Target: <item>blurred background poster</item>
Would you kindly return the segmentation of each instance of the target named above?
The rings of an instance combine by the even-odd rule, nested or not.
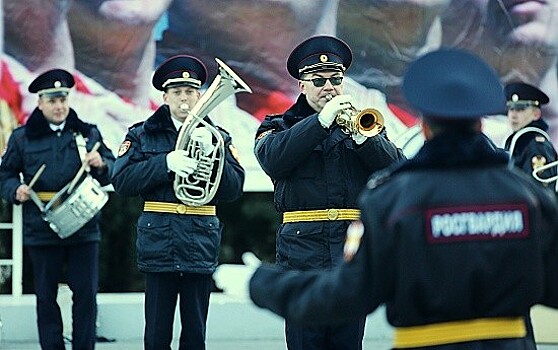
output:
[[[209,114],[212,119],[231,133],[242,163],[247,171],[246,191],[272,191],[272,185],[255,160],[253,146],[256,129],[266,114],[282,113],[295,101],[298,94],[297,82],[286,72],[286,60],[293,47],[303,40],[315,34],[335,35],[347,42],[353,50],[353,64],[347,72],[345,91],[354,96],[356,108],[374,107],[384,113],[389,139],[396,140],[417,123],[416,114],[402,97],[400,84],[407,65],[421,54],[443,46],[460,47],[478,54],[493,66],[504,83],[521,80],[538,86],[550,96],[551,101],[542,114],[550,125],[553,140],[558,142],[558,84],[557,69],[558,25],[557,18],[558,0],[539,1],[493,0],[296,0],[56,0],[42,1],[0,0],[3,24],[0,34],[0,147],[4,149],[11,130],[24,123],[36,104],[36,97],[27,92],[28,83],[42,72],[55,67],[73,71],[77,84],[70,103],[82,118],[99,126],[109,147],[116,152],[126,133],[128,127],[149,117],[162,102],[161,94],[151,86],[151,76],[156,66],[168,57],[178,54],[191,54],[200,57],[207,64],[210,74],[208,85],[217,74],[216,57],[224,61],[249,84],[254,94],[238,93],[222,103]],[[499,146],[511,132],[504,115],[485,119],[485,131]]]

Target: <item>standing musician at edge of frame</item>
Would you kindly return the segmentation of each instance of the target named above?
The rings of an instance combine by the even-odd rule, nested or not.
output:
[[[85,163],[90,167],[90,175],[102,185],[108,185],[114,158],[112,151],[104,145],[101,134],[95,125],[86,123],[79,118],[75,110],[70,107],[70,90],[75,84],[72,74],[62,69],[53,69],[39,75],[28,87],[29,92],[38,94],[38,104],[31,114],[25,125],[13,131],[0,166],[0,176],[1,196],[10,203],[23,204],[23,243],[31,260],[35,293],[37,297],[37,321],[39,340],[42,349],[64,349],[63,324],[60,308],[57,303],[58,282],[66,281],[73,294],[72,317],[72,349],[94,349],[96,340],[95,327],[97,311],[96,297],[98,287],[99,271],[100,214],[96,215],[69,237],[61,238],[42,217],[43,213],[31,199],[32,190],[37,201],[48,202],[70,183]],[[45,168],[33,185],[32,181],[43,164]],[[98,151],[91,150],[98,141],[100,145]],[[23,183],[19,177],[23,174]]]
[[[367,137],[360,133],[352,133],[342,129],[335,121],[338,114],[351,107],[351,96],[343,94],[343,78],[352,61],[352,52],[346,43],[332,36],[314,36],[300,43],[291,53],[287,61],[287,69],[291,76],[298,80],[300,94],[295,104],[281,115],[267,116],[257,131],[255,146],[255,154],[261,166],[273,181],[275,207],[283,216],[283,222],[277,233],[276,248],[276,264],[287,269],[301,270],[329,269],[343,262],[343,250],[347,229],[351,221],[360,218],[356,200],[370,174],[404,159],[402,152],[388,139],[385,128],[373,136]],[[289,350],[338,349],[361,349],[365,322],[364,317],[340,325],[312,327],[302,326],[287,319],[285,323],[286,342]]]
[[[548,123],[543,119],[541,108],[550,102],[549,97],[540,89],[532,85],[521,82],[514,82],[506,85],[504,89],[506,97],[507,114],[509,122],[513,132],[506,140],[505,145],[505,149],[511,153],[510,156],[515,166],[531,175],[535,169],[540,168],[548,164],[553,163],[558,160],[558,155],[547,134],[549,127]],[[539,172],[538,176],[544,179],[557,177],[557,167],[553,166],[548,169]],[[549,182],[543,185],[548,186]]]

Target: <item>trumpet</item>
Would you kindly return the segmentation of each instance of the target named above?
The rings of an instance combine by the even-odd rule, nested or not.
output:
[[[558,160],[553,162],[552,162],[537,168],[532,171],[532,175],[534,178],[542,183],[546,184],[557,181],[556,184],[555,191],[558,192],[558,175],[552,176],[547,178],[543,178],[539,176],[540,173],[551,168],[556,167],[558,171]]]
[[[384,117],[379,110],[372,108],[367,108],[360,110],[356,109],[352,104],[347,103],[347,107],[339,112],[334,120],[346,134],[360,134],[366,137],[372,137],[381,133],[384,127]],[[329,101],[334,97],[330,94],[325,97]]]

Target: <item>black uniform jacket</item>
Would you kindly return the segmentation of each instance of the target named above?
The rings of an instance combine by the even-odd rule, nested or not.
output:
[[[270,266],[259,267],[250,281],[250,295],[255,303],[289,319],[309,323],[329,323],[366,315],[382,304],[386,305],[387,319],[392,326],[401,327],[488,317],[523,317],[532,305],[538,303],[558,308],[558,209],[554,196],[520,171],[507,169],[507,156],[503,150],[494,150],[481,135],[442,135],[426,143],[414,158],[404,163],[390,175],[373,177],[359,200],[365,232],[361,245],[353,260],[329,272],[309,271],[282,271]]]
[[[558,160],[558,155],[551,142],[538,132],[526,132],[517,139],[513,152],[514,165],[531,175],[533,170],[533,165],[537,160],[544,159],[544,163],[547,164]],[[545,179],[556,177],[558,165],[546,170],[539,173],[538,176]],[[533,127],[544,131],[548,131],[548,125],[544,120],[540,119],[531,123],[525,127]],[[508,152],[510,150],[511,142],[516,133],[514,133],[506,139],[505,148]],[[551,182],[547,186],[554,188],[555,182]]]
[[[80,132],[86,141],[86,148],[88,152],[98,140],[102,143],[98,150],[107,166],[102,172],[91,168],[91,175],[99,181],[101,185],[109,185],[109,174],[114,162],[114,155],[102,142],[101,134],[95,125],[86,123],[79,119],[75,111],[71,108],[62,132],[55,132],[50,129],[48,122],[37,107],[30,116],[25,126],[20,127],[14,130],[11,136],[0,166],[0,176],[1,196],[10,203],[18,203],[15,198],[16,190],[22,184],[19,173],[23,174],[23,181],[28,184],[42,164],[46,165],[45,169],[32,189],[36,192],[57,192],[73,180],[82,163],[75,140],[75,134]],[[98,215],[73,235],[63,240],[50,228],[47,222],[43,220],[39,208],[30,200],[23,203],[24,235],[23,239],[25,245],[41,245],[72,244],[100,240],[100,233],[98,223],[100,216]]]
[[[328,130],[324,129],[318,121],[317,114],[308,104],[304,95],[300,95],[296,103],[282,115],[267,116],[257,132],[255,148],[256,156],[263,169],[271,178],[275,188],[274,200],[276,209],[280,212],[337,208],[357,208],[357,198],[371,173],[384,168],[404,159],[402,152],[388,139],[385,133],[371,137],[359,146],[335,124]],[[345,237],[348,221],[289,222],[280,226],[277,239],[277,263],[283,266],[300,269],[329,267],[339,262]]]
[[[221,235],[221,225],[217,216],[182,215],[167,213],[143,212],[137,222],[137,256],[139,270],[147,272],[185,272],[212,273],[216,267]],[[123,144],[129,144],[129,149],[117,157],[112,178],[112,182],[117,193],[127,196],[139,195],[146,201],[181,203],[174,194],[173,183],[176,174],[168,170],[166,163],[166,155],[174,150],[178,133],[171,120],[168,106],[163,105],[148,119],[131,127]],[[223,172],[216,195],[208,205],[214,205],[219,201],[232,201],[238,199],[242,194],[245,175],[243,169],[231,152],[232,144],[228,133],[218,128],[225,142],[225,152]],[[211,123],[208,117],[205,122]]]

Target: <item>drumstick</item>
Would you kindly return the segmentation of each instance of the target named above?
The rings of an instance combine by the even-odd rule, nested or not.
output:
[[[72,192],[78,181],[81,177],[86,168],[88,162],[87,159],[84,159],[81,166],[73,180],[68,188],[67,193],[69,194]],[[95,143],[93,147],[89,153],[97,151],[100,146],[100,142],[99,141]]]
[[[46,167],[46,164],[42,164],[32,178],[28,185],[29,190],[31,190],[34,185],[37,181]]]

